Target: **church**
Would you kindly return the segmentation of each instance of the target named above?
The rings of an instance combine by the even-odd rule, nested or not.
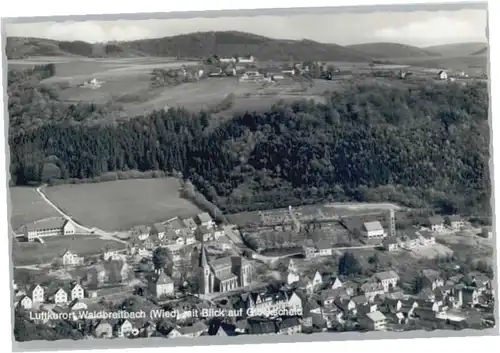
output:
[[[199,265],[202,270],[202,274],[200,278],[200,294],[207,294],[217,292],[225,292],[233,290],[239,287],[247,286],[251,283],[252,273],[251,264],[244,258],[240,256],[229,256],[216,259],[210,260],[208,256],[204,245],[202,245],[200,255]]]

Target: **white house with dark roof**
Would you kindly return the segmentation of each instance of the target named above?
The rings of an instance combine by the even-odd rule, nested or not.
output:
[[[308,280],[306,286],[306,290],[310,293],[312,293],[319,289],[319,288],[323,283],[322,277],[320,273],[317,270],[313,278]]]
[[[383,248],[388,251],[394,251],[398,249],[399,249],[399,243],[398,238],[394,236],[395,237],[385,237],[382,243],[383,244]]]
[[[71,300],[79,299],[83,299],[84,297],[85,292],[83,288],[80,284],[76,283],[72,288],[71,291]]]
[[[185,218],[187,219],[183,219],[183,222],[187,228],[188,228],[192,231],[196,230],[198,226],[198,225],[194,219],[192,218]]]
[[[400,277],[399,276],[395,271],[391,270],[387,271],[386,271],[375,273],[373,276],[374,279],[383,286],[385,292],[389,292],[390,289],[396,288],[398,282]]]
[[[170,296],[174,294],[174,283],[172,279],[166,275],[162,270],[158,273],[149,280],[149,287],[152,293],[157,297]]]
[[[166,228],[164,224],[162,223],[154,223],[152,227],[151,228],[150,233],[155,235],[157,236],[159,240],[163,240],[166,234]]]
[[[206,227],[210,229],[214,227],[215,223],[211,217],[207,212],[203,212],[205,213],[201,213],[196,216],[196,220],[199,225]]]
[[[358,320],[360,324],[360,326],[368,330],[377,331],[382,331],[386,329],[387,320],[385,316],[379,311],[374,311],[376,312],[370,312],[365,314],[358,318]]]
[[[442,80],[446,80],[448,79],[448,75],[446,71],[442,70],[441,69],[438,73],[438,79]]]
[[[369,238],[367,239],[379,238],[383,238],[387,235],[386,234],[380,222],[378,221],[373,221],[369,222],[364,222],[361,231],[364,237]]]
[[[433,232],[428,231],[424,230],[425,231],[420,231],[420,243],[424,246],[428,246],[433,245],[436,243],[435,240],[435,236]]]
[[[439,216],[441,215],[436,215],[428,218],[427,222],[427,226],[433,231],[436,232],[440,232],[445,230],[445,223],[443,217]]]
[[[128,320],[120,320],[115,326],[115,332],[117,337],[126,337],[130,335],[134,328],[133,324]]]
[[[33,305],[33,301],[29,296],[25,295],[21,297],[21,298],[16,304],[16,306],[21,307],[26,310],[32,309]]]
[[[464,227],[465,227],[465,221],[458,215],[452,215],[447,217],[446,218],[446,223],[453,229],[458,230]]]
[[[147,226],[143,225],[139,225],[132,228],[131,233],[132,236],[142,241],[146,240],[150,235],[150,230]]]
[[[64,266],[77,266],[83,264],[84,259],[76,254],[69,250],[66,250],[62,255],[62,262]]]
[[[434,270],[429,269],[425,269],[421,271],[421,276],[423,283],[424,288],[430,288],[431,290],[435,290],[436,288],[444,286],[444,281],[439,272]]]
[[[323,239],[319,241],[318,241],[316,245],[317,251],[319,256],[332,256],[333,254],[333,247],[331,241]]]
[[[33,303],[43,303],[45,300],[45,292],[43,287],[39,285],[34,285],[36,286],[32,287],[30,292]]]
[[[55,304],[67,304],[68,302],[68,295],[66,291],[62,288],[59,288],[54,295],[54,297],[53,299]]]

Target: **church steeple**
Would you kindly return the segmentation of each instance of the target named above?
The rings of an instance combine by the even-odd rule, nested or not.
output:
[[[200,261],[199,266],[203,268],[208,267],[208,257],[206,253],[206,249],[203,243],[202,242],[200,257]]]

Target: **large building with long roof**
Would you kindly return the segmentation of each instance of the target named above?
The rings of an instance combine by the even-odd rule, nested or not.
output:
[[[38,238],[49,237],[63,235],[71,235],[75,234],[76,230],[74,224],[69,220],[67,220],[61,217],[52,217],[33,222],[25,225],[21,227],[15,232],[17,236],[21,236],[25,237],[29,241],[33,241]]]

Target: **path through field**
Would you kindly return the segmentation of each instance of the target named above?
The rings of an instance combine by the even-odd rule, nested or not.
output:
[[[126,244],[128,244],[127,242],[116,237],[100,229],[96,228],[89,228],[82,225],[73,220],[72,217],[64,212],[56,205],[44,194],[42,190],[46,185],[41,186],[36,188],[37,193],[41,196],[43,200],[53,208],[63,217],[85,231],[99,236],[100,237],[105,240],[111,240]]]

